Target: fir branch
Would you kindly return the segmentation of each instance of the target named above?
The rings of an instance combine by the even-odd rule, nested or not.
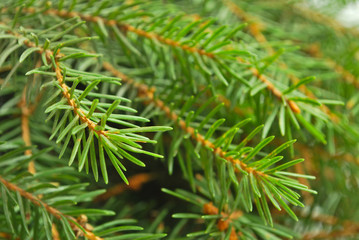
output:
[[[359,89],[359,79],[356,77],[350,72],[340,65],[334,60],[330,58],[326,57],[325,59],[329,67],[331,67],[339,74],[340,74],[347,83],[352,85],[356,88]]]
[[[14,192],[18,192],[21,196],[27,199],[33,203],[33,204],[38,206],[40,207],[44,207],[45,210],[56,218],[60,220],[63,218],[66,218],[75,233],[78,231],[78,227],[72,223],[74,222],[78,223],[80,225],[76,219],[70,216],[65,215],[55,208],[47,204],[37,197],[26,191],[14,184],[6,180],[0,175],[0,182],[8,189]],[[98,237],[84,226],[83,225],[84,232],[84,236],[91,240],[102,240],[102,238]]]
[[[88,128],[92,131],[97,133],[99,137],[100,136],[103,135],[104,137],[108,139],[107,132],[103,130],[99,129],[96,128],[97,124],[87,117],[85,112],[79,107],[73,98],[72,98],[67,85],[64,82],[64,78],[58,61],[55,57],[55,64],[54,70],[56,74],[57,81],[58,81],[62,89],[62,93],[63,95],[67,100],[68,104],[72,107],[73,111],[79,118],[83,123],[87,124]],[[59,54],[59,52],[56,53]]]
[[[171,231],[167,239],[187,238],[258,239],[300,238],[300,234],[282,227],[293,223],[279,215],[274,227],[272,217],[276,210],[284,209],[293,219],[308,218],[290,228],[313,229],[328,229],[328,233],[316,231],[303,233],[305,238],[337,237],[348,238],[340,229],[348,230],[355,239],[355,222],[344,221],[346,217],[353,218],[358,199],[352,197],[355,193],[358,158],[357,158],[359,98],[352,86],[359,86],[354,75],[357,45],[352,35],[345,30],[322,27],[327,23],[314,24],[299,12],[281,15],[281,11],[304,3],[291,3],[257,0],[253,2],[237,2],[247,10],[233,9],[242,20],[250,22],[246,31],[241,30],[246,24],[230,29],[239,21],[227,11],[234,6],[234,0],[210,1],[205,0],[157,1],[121,1],[114,5],[109,1],[56,1],[51,4],[46,2],[5,0],[1,4],[1,18],[7,26],[0,25],[0,68],[1,100],[6,99],[0,107],[0,158],[1,178],[21,188],[61,212],[61,223],[67,226],[60,227],[58,218],[0,182],[2,193],[4,212],[0,236],[12,238],[39,238],[36,224],[44,223],[47,239],[64,237],[71,239],[72,233],[81,230],[74,227],[66,216],[75,216],[79,213],[106,213],[98,209],[78,209],[74,201],[88,201],[90,206],[104,190],[87,191],[82,183],[89,180],[83,174],[57,169],[64,163],[56,157],[66,159],[72,150],[70,164],[78,157],[79,170],[91,168],[98,177],[98,156],[104,178],[108,182],[106,166],[109,158],[122,178],[127,162],[122,165],[122,156],[143,167],[145,165],[134,156],[143,153],[156,157],[162,156],[143,150],[142,143],[156,143],[155,151],[164,155],[171,177],[164,176],[169,189],[175,187],[179,172],[193,192],[179,189],[162,191],[186,201],[185,210],[189,213],[172,216],[182,220],[175,226],[164,220],[170,206],[165,204],[155,219],[147,220],[148,210],[154,211],[150,198],[135,204],[131,201],[134,194],[127,192],[125,197],[117,194],[127,189],[136,189],[151,178],[129,178],[130,185],[116,184],[100,197],[106,198],[105,208],[120,210],[115,220],[100,219],[95,229],[86,226],[87,219],[75,219],[74,226],[88,230],[101,237],[118,231],[141,230],[136,226],[116,226],[123,223],[121,217],[133,213],[145,223],[146,231]],[[319,57],[293,50],[297,39],[325,39],[328,33],[334,36]],[[36,104],[30,93],[25,100],[25,88],[56,90],[45,104],[47,108],[32,115],[29,126],[29,113]],[[109,237],[116,239],[158,239],[166,234],[131,233]],[[169,135],[155,134],[152,140],[142,135],[148,132],[169,130],[151,124],[176,125]],[[48,75],[49,82],[36,81],[36,86],[30,86],[26,74]],[[330,206],[330,213],[341,213],[340,217],[315,215],[316,206]],[[55,149],[39,151],[32,147],[32,155],[22,155],[31,141],[41,149],[52,144]],[[28,163],[36,158],[37,173],[33,175],[24,170]],[[310,78],[298,79],[302,75],[321,75],[323,80],[309,85]],[[323,55],[336,54],[343,59],[343,68]],[[329,196],[313,199],[309,184]],[[149,175],[157,178],[158,166],[150,164]],[[268,133],[282,136],[289,141],[277,143]],[[194,14],[195,21],[189,19],[195,12],[215,18],[207,21]],[[101,41],[78,42],[96,34]],[[244,126],[248,117],[254,120],[257,128]],[[95,132],[80,116],[85,116],[101,134]],[[123,78],[124,85],[117,89],[119,78],[107,77],[112,74]],[[339,100],[348,101],[346,109],[331,106],[341,104]],[[303,166],[300,159],[292,160],[296,153],[307,159]],[[42,123],[46,113],[50,113],[46,121],[53,123],[53,128]],[[43,66],[32,69],[41,54]],[[310,206],[300,212],[291,205],[304,207],[303,202]],[[30,131],[31,126],[30,142],[20,137]],[[150,126],[136,126],[133,122],[149,122]],[[240,218],[231,219],[231,213],[241,212]],[[128,107],[130,100],[139,105],[136,109]],[[305,174],[315,174],[318,178],[317,182],[307,182],[314,177]],[[295,137],[307,142],[293,145]],[[99,61],[79,58],[99,56]],[[328,144],[326,149],[318,144],[316,139]],[[8,229],[4,226],[11,228],[14,236],[7,236]],[[315,95],[331,97],[329,99],[316,99]],[[56,136],[61,153],[52,138]],[[124,149],[134,154],[126,157]],[[135,110],[141,111],[138,116],[132,115]],[[278,58],[283,51],[289,51],[282,57]],[[66,45],[70,40],[76,47]],[[337,81],[340,74],[345,81]],[[306,41],[302,40],[298,43],[304,46]],[[286,50],[275,51],[278,46]],[[43,213],[43,220],[36,217]],[[204,90],[202,85],[211,85]],[[36,45],[29,46],[27,40]],[[277,23],[280,16],[281,28]],[[183,10],[191,15],[181,14]],[[298,27],[306,30],[300,33]],[[126,103],[116,105],[120,100]],[[268,154],[274,145],[278,146]],[[24,125],[25,129],[15,127]]]
[[[216,58],[216,55],[203,49],[201,49],[187,45],[171,39],[163,37],[163,36],[134,27],[128,24],[116,22],[115,20],[110,20],[97,16],[86,15],[81,13],[72,11],[70,12],[63,10],[60,11],[56,9],[49,9],[43,12],[45,14],[49,14],[67,18],[78,17],[82,19],[87,21],[96,23],[101,22],[106,25],[111,26],[117,26],[121,28],[125,31],[129,31],[134,33],[140,36],[153,40],[157,40],[162,43],[169,46],[176,47],[188,52],[195,53],[214,59]],[[266,85],[268,90],[276,97],[281,101],[284,100],[288,105],[293,112],[299,114],[301,111],[297,104],[293,100],[287,99],[287,97],[283,95],[281,91],[277,88],[268,80],[266,76],[260,73],[257,69],[253,67],[249,67],[249,69],[254,76]],[[35,13],[37,9],[30,7],[28,8],[23,8],[23,11],[30,13]],[[238,62],[246,64],[251,64],[242,58],[237,57]]]

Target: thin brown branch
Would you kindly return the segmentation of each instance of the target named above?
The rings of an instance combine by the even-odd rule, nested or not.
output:
[[[61,220],[63,216],[67,219],[70,224],[70,225],[74,231],[78,231],[78,227],[71,222],[78,222],[76,219],[70,216],[65,215],[55,208],[49,205],[42,201],[37,197],[26,191],[14,184],[5,180],[1,175],[0,177],[0,181],[7,189],[11,191],[18,192],[21,196],[25,198],[31,202],[35,205],[40,207],[44,207],[44,208],[49,214],[53,215],[56,219]],[[101,240],[103,239],[95,235],[84,227],[85,231],[84,236],[91,240]]]
[[[280,100],[284,99],[290,108],[294,113],[300,113],[301,111],[298,105],[293,101],[288,99],[283,95],[281,91],[276,88],[265,76],[259,73],[258,69],[251,67],[250,70],[253,74],[255,76],[261,81],[266,84],[268,90],[269,89],[272,93],[272,94],[278,98]]]
[[[28,88],[29,83],[27,83],[24,88],[21,99],[18,105],[20,107],[21,111],[21,121],[22,137],[26,146],[28,147],[32,145],[31,142],[30,130],[29,123],[29,118],[34,111],[36,107],[42,96],[43,91],[39,93],[36,98],[34,104],[30,104],[26,102],[26,95]],[[28,167],[28,171],[33,174],[37,173],[36,172],[34,160],[33,160],[29,162]],[[32,156],[32,151],[31,149],[27,149],[24,154],[28,156]],[[41,63],[41,61],[36,62],[36,67],[40,67]]]
[[[182,44],[179,42],[162,36],[151,32],[148,32],[142,29],[137,28],[129,24],[121,23],[114,20],[109,20],[102,17],[83,14],[79,12],[74,11],[70,12],[63,10],[51,9],[46,10],[42,14],[47,14],[54,15],[67,18],[78,17],[89,22],[94,22],[96,23],[100,21],[109,26],[119,26],[122,30],[132,32],[138,35],[149,39],[156,40],[160,42],[173,47],[177,47],[189,52],[196,53],[207,56],[214,59],[214,54],[201,49],[184,44]],[[24,12],[33,13],[37,12],[37,8],[30,7],[28,8],[24,8]]]
[[[62,92],[64,97],[66,98],[69,105],[73,108],[73,112],[77,115],[82,122],[87,124],[88,128],[92,131],[96,132],[99,135],[103,135],[107,137],[106,131],[102,130],[97,130],[96,128],[97,124],[95,123],[87,117],[86,116],[85,112],[78,106],[74,99],[72,99],[67,85],[64,82],[62,72],[58,61],[56,60],[55,59],[56,67],[54,68],[56,75],[56,77],[60,85],[63,90]]]
[[[53,240],[60,240],[60,236],[55,224],[53,222],[51,230],[52,234]]]
[[[256,170],[250,167],[245,163],[241,161],[230,156],[226,156],[226,152],[219,147],[216,148],[214,144],[210,141],[205,139],[203,135],[196,133],[194,128],[188,126],[184,120],[180,119],[180,117],[167,106],[165,104],[162,100],[156,99],[154,95],[155,89],[150,87],[143,83],[139,83],[125,75],[119,71],[113,66],[109,62],[104,62],[103,67],[108,71],[112,73],[113,75],[122,79],[122,81],[131,84],[137,88],[139,92],[139,95],[147,98],[149,103],[152,103],[160,109],[165,112],[166,116],[175,122],[181,129],[190,134],[191,138],[202,145],[209,148],[213,150],[213,152],[234,165],[238,165],[245,171],[249,173],[251,172],[256,175],[267,176],[265,173]],[[235,170],[239,171],[236,167]]]
[[[32,145],[31,142],[29,123],[29,121],[30,111],[27,103],[26,102],[26,96],[27,88],[27,84],[24,88],[22,95],[21,100],[19,103],[19,107],[21,108],[21,120],[22,138],[26,146],[28,147]],[[35,167],[34,160],[30,161],[28,167],[28,171],[33,174],[36,172]],[[31,149],[27,149],[26,151],[25,149],[25,155],[30,156],[32,155],[32,151]]]

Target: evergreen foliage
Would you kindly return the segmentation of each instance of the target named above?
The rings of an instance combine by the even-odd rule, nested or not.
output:
[[[306,0],[244,0],[114,1],[56,0],[52,1],[4,0],[0,3],[0,207],[0,239],[173,239],[356,239],[359,235],[359,210],[358,183],[359,101],[358,30],[344,27],[330,17],[334,9],[343,8],[349,1],[328,1],[318,10]]]

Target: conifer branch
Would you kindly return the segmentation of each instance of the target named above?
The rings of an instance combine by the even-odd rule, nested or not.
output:
[[[110,239],[160,239],[168,235],[168,239],[205,238],[237,240],[258,238],[291,239],[292,235],[299,239],[350,238],[359,235],[358,224],[350,221],[356,212],[349,207],[358,205],[358,199],[354,197],[359,160],[356,147],[359,140],[357,118],[359,114],[359,96],[352,86],[359,88],[359,82],[355,76],[357,57],[352,50],[358,47],[353,34],[330,23],[312,19],[295,8],[310,1],[296,2],[254,0],[253,4],[231,0],[132,1],[122,0],[114,5],[109,1],[56,1],[51,3],[26,0],[4,0],[0,5],[1,20],[6,23],[0,26],[0,103],[0,138],[0,185],[3,212],[0,224],[0,238],[17,239],[33,238],[64,239],[86,238],[91,240]],[[180,222],[174,225],[164,220],[172,207],[177,210],[177,199],[168,199],[158,208],[150,204],[164,200],[160,195],[146,195],[147,191],[133,192],[154,178],[159,178],[145,185],[156,188],[161,184],[161,191],[186,202],[186,212],[171,215]],[[317,51],[298,50],[296,45],[309,46],[306,39],[324,40],[328,33],[334,36]],[[101,173],[106,184],[111,180],[113,186],[98,190],[101,184],[87,188],[88,178],[80,172],[92,172],[97,183]],[[121,209],[114,218],[97,218],[95,228],[88,224],[86,216],[116,215],[104,209]],[[150,163],[143,175],[125,161],[144,167],[146,163],[136,157],[147,155],[146,161],[155,158],[157,163]],[[331,216],[316,214],[317,206],[330,206]],[[307,193],[316,194],[309,185],[330,197],[314,198]],[[145,231],[135,224],[136,219],[122,219],[134,216],[144,224]],[[125,183],[112,182],[116,170]],[[329,59],[337,50],[343,61]],[[308,220],[294,225],[287,218]],[[159,133],[170,129],[174,124],[174,131],[164,136]],[[86,208],[101,201],[101,209]],[[298,77],[320,75],[319,81],[309,84],[316,77]],[[36,158],[36,170],[28,166]],[[34,112],[36,107],[46,96],[47,100]],[[46,90],[43,98],[33,96]],[[296,234],[298,227],[309,231]],[[66,158],[70,167],[62,167]],[[177,183],[179,177],[182,181],[179,190]],[[42,76],[41,81],[30,77]],[[106,170],[111,163],[115,169]],[[346,109],[340,108],[346,100]],[[297,209],[308,205],[302,212]],[[130,177],[123,175],[128,169]],[[340,7],[348,1],[341,0]]]
[[[251,34],[259,43],[266,44],[266,48],[269,54],[273,54],[274,50],[271,46],[267,45],[268,42],[266,38],[263,34],[261,30],[264,26],[258,19],[253,16],[250,15],[244,11],[236,4],[230,0],[222,0],[222,1],[227,7],[230,11],[240,19],[245,22],[248,22],[248,27],[249,31]]]
[[[62,90],[63,95],[67,100],[68,104],[73,108],[73,111],[79,118],[84,124],[85,122],[90,130],[91,131],[96,132],[99,136],[102,135],[108,138],[107,133],[106,131],[100,129],[100,130],[96,129],[97,124],[87,117],[85,112],[78,106],[74,99],[72,99],[68,87],[64,82],[61,68],[59,62],[57,61],[55,57],[55,62],[56,66],[54,68],[54,72],[55,70],[57,80],[59,83],[63,91]]]
[[[66,218],[72,228],[75,232],[79,230],[78,229],[77,226],[73,224],[73,222],[77,222],[78,223],[76,219],[70,216],[68,216],[62,213],[57,209],[49,205],[42,201],[37,197],[26,191],[14,184],[6,180],[1,176],[0,177],[0,182],[8,189],[14,192],[18,192],[21,196],[27,199],[35,205],[42,207],[50,214],[54,216],[56,219],[61,220],[63,216],[64,217]],[[84,235],[86,237],[90,240],[101,240],[103,239],[97,236],[86,228],[86,226],[82,226],[85,230]]]

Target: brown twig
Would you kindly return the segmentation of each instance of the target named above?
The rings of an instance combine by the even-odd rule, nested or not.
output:
[[[31,141],[30,131],[29,124],[29,118],[35,110],[37,105],[40,100],[42,96],[43,91],[40,92],[37,96],[34,104],[27,103],[26,100],[26,95],[28,88],[29,83],[27,83],[24,88],[21,99],[18,105],[20,107],[21,111],[21,121],[22,137],[24,141],[26,147],[32,146]],[[34,160],[33,160],[29,162],[28,167],[28,171],[33,174],[37,173],[36,172]],[[27,149],[24,154],[28,156],[32,156],[32,151],[31,149]],[[40,67],[41,63],[41,61],[37,61],[36,66],[36,67]]]
[[[60,236],[55,224],[53,222],[51,230],[52,234],[53,240],[60,240]]]
[[[61,220],[63,216],[64,217],[66,218],[73,230],[79,231],[78,230],[77,226],[72,223],[78,221],[74,218],[70,216],[65,215],[55,208],[49,205],[42,201],[37,197],[26,191],[14,184],[5,180],[1,175],[0,178],[0,182],[3,183],[6,188],[12,191],[18,192],[21,196],[27,199],[35,205],[40,207],[44,207],[44,208],[49,214],[53,215],[56,219]],[[84,236],[91,240],[103,240],[84,227],[85,231]]]
[[[30,110],[28,105],[26,102],[26,96],[27,88],[27,84],[24,88],[22,95],[21,100],[18,105],[21,109],[21,119],[22,139],[24,140],[25,146],[29,147],[30,145],[31,147],[31,141],[29,123]],[[33,174],[37,173],[36,172],[34,161],[33,160],[29,162],[28,167],[28,171]],[[31,149],[27,149],[26,151],[25,149],[25,155],[30,156],[32,155],[32,151]]]

